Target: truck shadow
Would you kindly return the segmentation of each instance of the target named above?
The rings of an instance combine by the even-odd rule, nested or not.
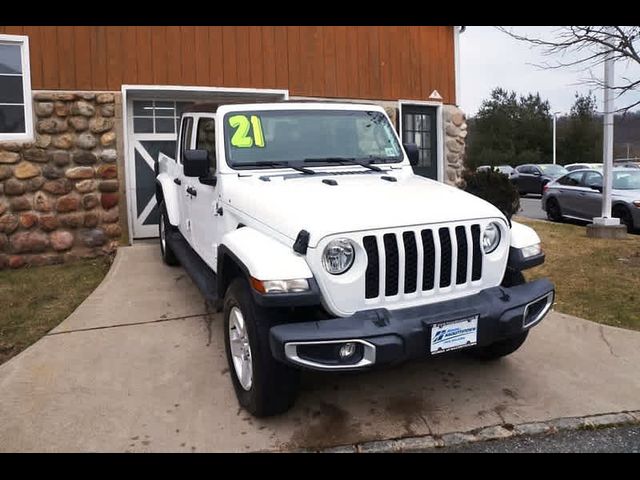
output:
[[[482,364],[461,353],[454,353],[445,357],[421,360],[386,368],[378,371],[329,373],[303,372],[301,391],[296,406],[281,418],[294,422],[294,431],[290,441],[280,447],[285,449],[304,448],[319,448],[392,438],[398,438],[465,430],[493,424],[506,424],[503,414],[511,405],[519,402],[519,393],[507,378],[514,373],[508,359]],[[493,380],[483,384],[481,378]]]

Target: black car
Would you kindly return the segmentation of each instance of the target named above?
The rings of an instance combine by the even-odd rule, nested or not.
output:
[[[518,191],[520,195],[533,194],[542,194],[544,185],[551,181],[564,175],[569,172],[564,167],[554,164],[526,164],[516,167],[510,179]]]

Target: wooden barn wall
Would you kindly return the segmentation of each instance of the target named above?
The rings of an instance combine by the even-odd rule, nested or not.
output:
[[[32,89],[89,90],[119,90],[122,84],[156,84],[290,89],[290,95],[390,100],[401,99],[426,99],[435,88],[439,91],[445,103],[455,103],[453,27],[447,26],[316,26],[89,26],[0,26],[0,33],[28,35],[30,40]]]

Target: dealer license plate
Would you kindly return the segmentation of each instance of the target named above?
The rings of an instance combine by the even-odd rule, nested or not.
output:
[[[444,352],[474,346],[477,342],[477,331],[478,315],[451,322],[432,325],[430,350],[431,354],[436,354]]]

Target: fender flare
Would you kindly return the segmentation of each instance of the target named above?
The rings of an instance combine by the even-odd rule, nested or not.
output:
[[[168,219],[170,224],[176,227],[180,224],[180,215],[178,189],[172,178],[166,173],[161,173],[156,178],[156,184],[160,189],[162,193],[162,199],[164,200],[167,212]],[[162,200],[157,197],[158,203]]]
[[[254,291],[254,297],[260,304],[305,305],[315,304],[319,302],[319,293],[317,284],[309,267],[304,257],[296,253],[288,246],[251,227],[242,227],[227,233],[223,236],[218,247],[217,264],[217,289],[219,298],[223,298],[233,274],[230,274],[229,269],[237,269],[248,278],[252,277],[259,280],[281,280],[305,278],[309,280],[311,290],[307,292],[283,294],[284,293],[259,295]]]

